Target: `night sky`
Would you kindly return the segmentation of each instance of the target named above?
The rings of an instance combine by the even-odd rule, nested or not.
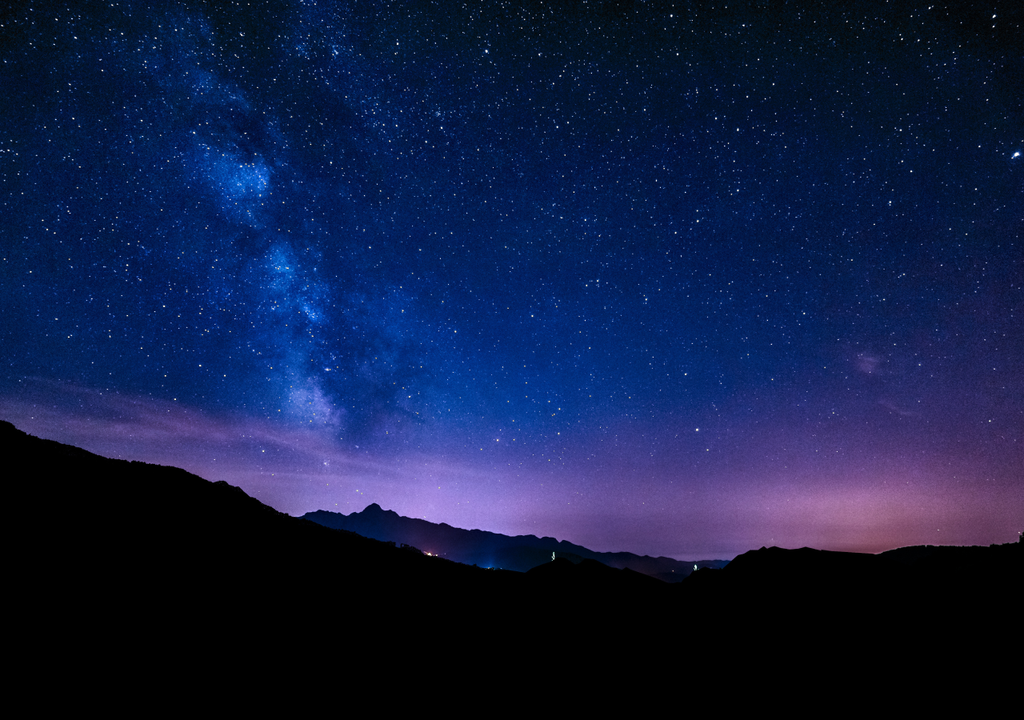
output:
[[[374,502],[408,516],[510,534],[549,535],[591,547],[692,559],[729,557],[765,545],[873,552],[904,545],[1013,543],[1024,526],[1024,7],[1019,0],[988,2],[603,2],[406,2],[271,0],[264,2],[16,2],[0,18],[0,416],[28,432],[111,456],[180,466],[211,480],[226,480],[284,512],[357,511]]]

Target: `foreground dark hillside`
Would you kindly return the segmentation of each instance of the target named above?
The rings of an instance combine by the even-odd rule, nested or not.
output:
[[[12,472],[20,512],[30,517],[25,536],[30,552],[18,556],[19,570],[25,574],[29,607],[49,606],[64,629],[91,638],[92,632],[130,644],[215,642],[233,654],[260,653],[282,642],[290,648],[341,647],[364,662],[393,662],[396,645],[424,648],[459,647],[461,652],[492,652],[503,644],[519,644],[532,637],[600,638],[589,623],[607,624],[611,615],[631,619],[643,608],[660,616],[668,612],[671,599],[664,583],[628,570],[614,570],[593,561],[553,563],[528,574],[489,570],[462,565],[281,514],[224,482],[212,483],[179,469],[103,458],[73,447],[28,436],[9,423],[0,423],[0,446]]]
[[[183,655],[200,676],[224,664],[245,668],[272,667],[278,683],[325,677],[344,667],[405,669],[422,665],[503,680],[539,673],[579,679],[612,672],[616,683],[777,673],[787,668],[813,673],[898,670],[908,664],[974,672],[964,658],[1012,650],[1022,631],[1018,611],[1024,544],[969,548],[905,548],[876,556],[766,547],[740,556],[722,570],[702,569],[675,586],[631,571],[611,569],[592,560],[550,562],[524,574],[462,565],[281,514],[226,483],[211,483],[179,469],[103,458],[79,449],[28,436],[8,423],[0,423],[0,442],[20,523],[13,554],[21,616],[32,617],[40,635],[28,652],[46,655],[57,642],[69,663],[90,663],[98,647],[118,656],[117,671],[135,679],[147,662]]]

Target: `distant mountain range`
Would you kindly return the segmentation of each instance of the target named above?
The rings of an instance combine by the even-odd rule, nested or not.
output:
[[[373,539],[414,547],[422,551],[468,565],[525,572],[560,557],[576,563],[589,558],[615,569],[628,569],[669,582],[680,582],[698,568],[721,568],[729,563],[723,560],[681,561],[665,557],[641,556],[626,552],[595,552],[584,547],[550,537],[527,535],[512,537],[487,531],[459,529],[444,523],[436,524],[422,519],[408,518],[372,503],[362,511],[347,515],[321,510],[304,514],[303,518],[333,529],[346,530]]]

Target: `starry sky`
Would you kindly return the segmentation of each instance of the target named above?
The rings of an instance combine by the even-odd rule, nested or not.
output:
[[[591,547],[692,559],[729,557],[765,545],[876,552],[905,544],[1013,543],[1024,524],[1024,7],[1018,2],[774,1],[500,1],[20,2],[0,15],[0,416],[26,431],[106,455],[181,466],[211,480],[227,480],[283,512],[357,511],[374,502],[405,515],[503,533],[549,535]]]

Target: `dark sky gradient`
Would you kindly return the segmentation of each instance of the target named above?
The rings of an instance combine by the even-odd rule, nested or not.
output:
[[[852,2],[350,2],[273,0],[247,3],[20,2],[0,17],[0,415],[28,432],[112,456],[178,465],[213,480],[225,479],[284,512],[360,510],[371,501],[406,515],[469,528],[554,536],[591,547],[688,558],[727,557],[764,545],[878,552],[899,545],[1011,542],[1024,527],[1024,12],[1020,0],[980,3]]]

